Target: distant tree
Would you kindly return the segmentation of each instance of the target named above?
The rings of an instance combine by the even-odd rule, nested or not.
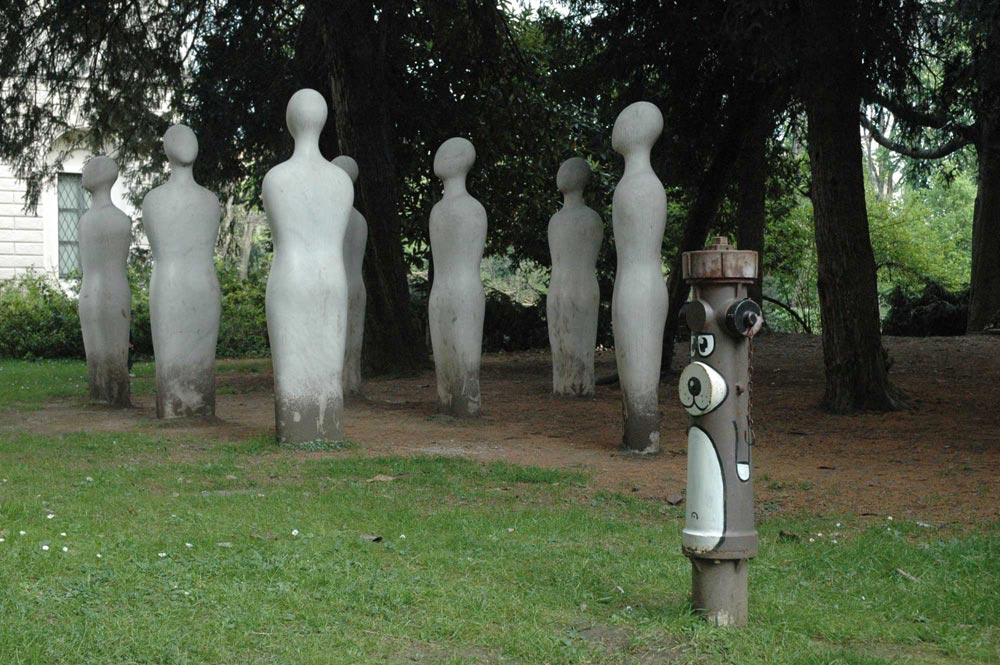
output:
[[[918,160],[941,160],[971,144],[975,148],[978,188],[973,221],[972,258],[968,331],[977,332],[1000,325],[1000,5],[989,0],[951,0],[943,3],[928,3],[922,16],[919,56],[908,79],[893,85],[874,86],[864,96],[876,109],[875,117],[860,116],[862,124],[880,144],[901,155]],[[901,139],[888,135],[878,125],[885,109],[901,124]]]

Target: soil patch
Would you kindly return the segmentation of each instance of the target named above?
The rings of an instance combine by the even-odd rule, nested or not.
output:
[[[995,522],[1000,516],[997,473],[1000,459],[1000,337],[885,338],[893,360],[892,379],[908,393],[914,408],[898,413],[837,416],[823,412],[818,405],[824,388],[820,338],[797,335],[767,335],[756,340],[753,404],[757,436],[753,462],[760,518],[784,512],[826,514],[853,513],[871,517],[915,520],[938,526],[948,523],[967,525]],[[364,398],[350,401],[345,417],[346,436],[357,445],[345,452],[287,454],[450,455],[486,462],[494,460],[589,472],[598,489],[626,492],[666,502],[685,488],[686,415],[678,403],[673,377],[660,388],[663,453],[647,459],[620,452],[621,396],[617,386],[599,386],[593,400],[553,399],[548,352],[485,355],[481,375],[483,418],[473,422],[436,415],[436,389],[432,370],[413,377],[368,380]],[[216,421],[160,423],[155,419],[155,395],[134,396],[134,409],[119,410],[83,404],[80,400],[55,400],[35,410],[0,413],[0,432],[147,431],[180,442],[199,441],[198,445],[273,434],[274,412],[270,373],[220,372]],[[614,372],[613,352],[600,352],[597,361],[598,376]],[[686,344],[677,346],[677,358],[685,358]]]

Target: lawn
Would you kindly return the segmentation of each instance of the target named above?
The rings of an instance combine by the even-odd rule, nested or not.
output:
[[[230,439],[147,432],[37,434],[17,429],[20,409],[41,407],[46,400],[79,399],[82,363],[0,363],[0,369],[0,651],[1,663],[414,663],[987,663],[1000,661],[996,625],[1000,610],[1000,525],[941,527],[850,515],[781,514],[760,524],[761,551],[751,568],[750,626],[742,630],[710,628],[688,606],[689,564],[680,553],[682,506],[597,489],[587,473],[435,457],[370,457],[359,443],[326,453],[278,449],[267,436]],[[149,366],[137,366],[139,377],[150,376]]]

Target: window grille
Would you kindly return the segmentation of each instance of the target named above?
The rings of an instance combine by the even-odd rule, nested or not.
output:
[[[80,219],[90,206],[90,195],[82,186],[82,178],[81,174],[59,173],[57,179],[58,205],[58,266],[60,278],[66,278],[74,274],[79,274],[81,269],[79,249],[79,229]]]

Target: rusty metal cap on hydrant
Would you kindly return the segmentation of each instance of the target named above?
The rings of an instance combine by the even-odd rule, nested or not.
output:
[[[758,252],[751,250],[739,250],[730,244],[728,238],[721,235],[713,238],[709,247],[703,250],[682,253],[682,277],[688,281],[699,281],[704,280],[734,282],[754,282],[758,274]]]

